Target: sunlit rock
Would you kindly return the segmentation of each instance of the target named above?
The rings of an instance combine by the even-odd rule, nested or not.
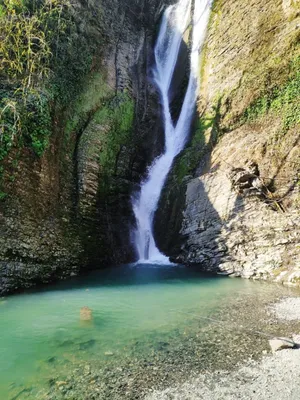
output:
[[[269,339],[269,344],[273,353],[280,350],[292,348],[295,348],[296,346],[295,342],[290,338],[284,338],[286,337],[281,338],[277,337],[270,340]]]

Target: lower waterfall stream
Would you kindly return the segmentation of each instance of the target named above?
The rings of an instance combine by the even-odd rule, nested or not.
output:
[[[153,220],[164,184],[176,156],[183,150],[189,135],[191,123],[195,109],[199,79],[199,62],[210,13],[211,0],[198,0],[194,2],[194,8],[192,0],[179,0],[178,3],[167,8],[164,14],[159,34],[155,48],[155,65],[153,73],[155,82],[160,94],[164,118],[165,148],[164,153],[154,160],[148,171],[148,176],[142,184],[139,195],[133,197],[133,209],[136,219],[137,226],[134,233],[134,241],[139,260],[139,262],[159,262],[164,263],[168,262],[168,258],[160,252],[156,245],[153,233]],[[172,119],[170,105],[170,93],[173,76],[180,53],[181,44],[191,23],[192,35],[190,55],[190,76],[178,121],[175,123]]]

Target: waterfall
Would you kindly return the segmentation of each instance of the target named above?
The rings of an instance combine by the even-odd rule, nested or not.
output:
[[[179,0],[177,4],[168,7],[164,13],[155,49],[155,66],[153,72],[154,80],[159,90],[164,118],[165,148],[163,154],[154,160],[148,171],[147,178],[142,182],[140,191],[137,195],[133,196],[132,203],[137,225],[133,236],[134,242],[139,258],[139,262],[152,262],[165,263],[170,260],[157,248],[153,234],[153,221],[163,187],[175,157],[183,150],[189,135],[191,123],[194,114],[197,97],[200,70],[199,63],[201,50],[205,37],[206,28],[208,23],[212,0],[196,0],[192,11],[192,0]],[[190,76],[185,96],[177,123],[172,120],[170,108],[170,94],[171,84],[184,35],[190,24],[192,18],[192,38],[190,58]]]

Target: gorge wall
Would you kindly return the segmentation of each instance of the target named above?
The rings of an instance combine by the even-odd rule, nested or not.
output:
[[[269,279],[291,284],[300,284],[300,201],[299,187],[300,157],[300,108],[299,104],[300,72],[299,42],[300,32],[300,1],[269,0],[233,1],[215,0],[201,66],[201,86],[199,95],[198,112],[190,142],[185,151],[178,157],[163,194],[156,220],[156,232],[160,247],[176,261],[186,264],[198,264],[201,268],[256,279]]]
[[[300,29],[299,0],[251,0],[246,3],[242,0],[215,0],[202,58],[199,100],[191,138],[187,147],[177,158],[163,193],[156,216],[155,229],[158,246],[174,260],[187,264],[197,264],[205,270],[222,271],[239,276],[277,280],[296,284],[300,282],[299,151]],[[144,175],[147,166],[162,149],[162,127],[158,95],[147,75],[153,61],[153,46],[163,9],[173,0],[76,0],[73,11],[76,25],[73,56],[63,67],[63,74],[75,75],[65,84],[65,95],[69,94],[67,106],[54,105],[51,117],[52,128],[48,147],[39,157],[27,146],[13,148],[0,166],[0,265],[0,295],[5,293],[76,274],[90,267],[98,268],[132,260],[134,251],[130,242],[130,228],[134,222],[130,202],[130,196]],[[89,60],[79,82],[77,65],[79,57]],[[173,114],[180,107],[181,99],[179,95],[174,100]],[[174,80],[174,86],[184,92],[182,85]]]
[[[0,294],[75,274],[91,266],[95,268],[132,260],[133,254],[129,233],[132,220],[130,198],[135,186],[140,180],[150,160],[161,150],[161,125],[156,93],[148,79],[148,71],[152,63],[152,51],[160,16],[168,1],[154,0],[133,1],[129,0],[79,0],[74,2],[72,10],[76,27],[73,54],[70,63],[62,66],[62,74],[71,75],[79,57],[91,58],[88,69],[79,83],[76,69],[73,80],[68,77],[64,95],[71,94],[66,107],[54,106],[52,114],[52,130],[49,144],[43,154],[38,158],[29,147],[13,148],[2,163],[3,175],[0,202]],[[77,91],[72,90],[74,85],[78,85]]]

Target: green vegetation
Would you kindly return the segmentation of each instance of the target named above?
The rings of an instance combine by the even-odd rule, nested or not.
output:
[[[198,118],[193,136],[189,144],[181,154],[175,163],[174,168],[174,173],[176,177],[177,183],[181,183],[185,177],[189,175],[194,173],[199,164],[199,162],[206,152],[210,146],[212,146],[216,139],[217,133],[217,121],[216,117],[217,113],[215,109],[213,113],[207,114]]]
[[[90,116],[89,123],[82,128],[83,117],[84,113],[83,103],[79,101],[77,107],[78,112],[73,120],[69,122],[68,129],[75,126],[83,133],[80,138],[78,150],[79,154],[78,159],[83,160],[88,160],[98,164],[99,168],[99,190],[104,197],[116,191],[120,194],[120,177],[125,177],[128,164],[124,165],[124,157],[130,157],[131,151],[131,146],[134,146],[133,136],[134,112],[134,102],[131,96],[126,92],[116,94],[111,91],[106,93],[104,89],[101,95],[108,94],[101,99],[101,104],[97,106],[97,111]],[[97,100],[96,93],[93,102]],[[121,152],[126,148],[125,153]],[[81,100],[86,97],[84,95]]]
[[[14,98],[6,97],[0,99],[1,130],[0,131],[1,136],[0,161],[4,159],[14,144],[29,146],[34,150],[36,155],[41,156],[48,144],[51,131],[51,124],[50,105],[47,96],[42,93],[36,93],[32,92],[27,94],[25,99],[15,93]]]
[[[209,20],[208,29],[208,31],[211,27],[213,23],[216,29],[219,25],[222,14],[222,12],[223,0],[214,0],[212,6],[210,17]]]
[[[96,124],[100,124],[104,127],[105,131],[101,140],[102,149],[99,155],[99,161],[101,169],[101,185],[104,190],[108,189],[108,186],[111,181],[110,178],[116,174],[116,162],[123,145],[130,145],[132,135],[134,116],[134,105],[133,101],[128,94],[124,93],[116,96],[96,113],[94,120]]]
[[[0,29],[1,33],[0,50],[0,81],[1,85],[0,98],[0,138],[1,142],[0,161],[4,159],[14,145],[23,146],[31,146],[37,156],[41,156],[48,144],[51,131],[51,125],[50,104],[51,96],[44,83],[50,76],[53,59],[52,49],[57,46],[59,35],[63,34],[67,26],[63,22],[63,13],[68,6],[67,0],[59,0],[51,2],[16,0],[3,0],[0,4]]]
[[[7,194],[4,192],[0,191],[0,201],[4,200],[6,198]]]
[[[91,68],[92,57],[95,44],[87,42],[83,35],[78,35],[75,12],[68,0],[0,0],[0,167],[0,184],[3,179],[4,167],[7,163],[8,155],[12,153],[12,160],[15,156],[12,149],[21,149],[25,147],[31,150],[37,157],[41,157],[49,144],[51,134],[54,130],[53,121],[74,101],[82,89],[85,80]]]
[[[70,136],[73,132],[80,132],[83,128],[89,118],[91,111],[96,110],[103,107],[108,102],[112,95],[112,90],[107,84],[103,76],[99,73],[95,73],[88,79],[86,79],[85,84],[83,89],[82,87],[79,95],[75,97],[77,101],[74,101],[67,120],[66,122],[64,136],[66,141],[68,141]]]
[[[291,128],[300,122],[300,104],[299,100],[300,86],[300,56],[293,60],[290,66],[290,72],[288,81],[283,86],[277,87],[268,92],[264,93],[260,98],[256,100],[246,109],[242,118],[242,122],[254,121],[268,114],[272,114],[279,115],[282,119],[282,129],[284,134],[286,132]]]

